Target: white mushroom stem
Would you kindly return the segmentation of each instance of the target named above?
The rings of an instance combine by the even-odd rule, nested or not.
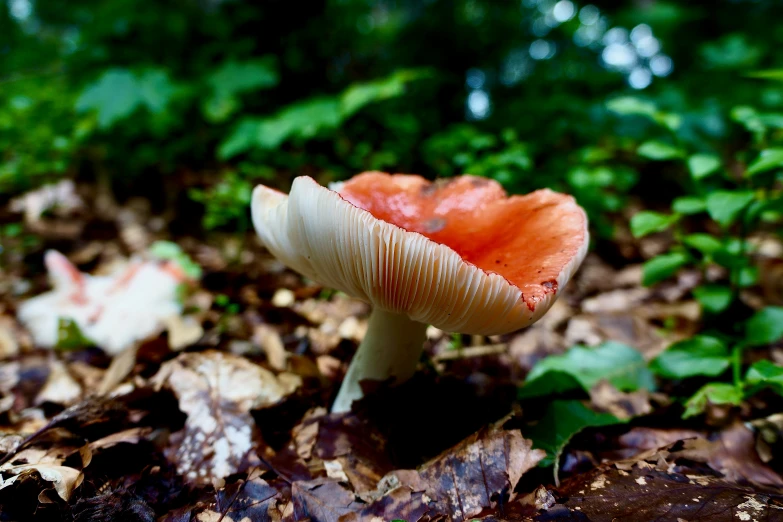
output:
[[[340,413],[350,411],[352,402],[364,396],[359,382],[365,380],[387,381],[392,378],[394,384],[404,382],[413,376],[422,351],[427,325],[410,319],[407,315],[390,312],[375,307],[370,317],[367,332],[353,358],[332,408],[332,413]]]

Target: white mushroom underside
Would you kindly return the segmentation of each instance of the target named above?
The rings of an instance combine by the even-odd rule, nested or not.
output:
[[[364,300],[381,309],[407,315],[412,319],[447,331],[487,335],[507,333],[529,325],[545,313],[554,301],[556,293],[548,293],[531,310],[522,299],[522,292],[500,275],[487,272],[464,260],[451,248],[382,220],[344,200],[335,192],[320,186],[313,179],[303,177],[295,179],[289,195],[261,186],[255,188],[252,205],[253,222],[260,238],[271,253],[292,269],[317,282]],[[579,252],[561,271],[557,280],[559,290],[566,284],[584,257],[587,247],[586,239]]]

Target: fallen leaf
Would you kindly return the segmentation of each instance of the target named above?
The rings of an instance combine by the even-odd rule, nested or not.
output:
[[[63,362],[57,359],[52,359],[50,367],[51,371],[44,387],[38,394],[35,400],[35,404],[38,405],[48,402],[65,405],[69,405],[74,403],[82,396],[82,389],[78,382],[71,376],[67,368]]]
[[[631,521],[636,522],[658,522],[663,520],[697,522],[703,521],[720,522],[779,520],[783,517],[783,494],[761,493],[715,477],[678,474],[636,466],[627,471],[610,466],[604,466],[591,472],[575,476],[565,481],[557,490],[557,495],[561,500],[562,504],[578,520],[588,520],[595,522]],[[561,520],[570,520],[564,516]]]
[[[179,351],[189,346],[194,344],[204,335],[204,331],[199,321],[194,317],[175,314],[162,319],[168,334],[168,344],[170,349],[174,351]]]
[[[228,484],[205,498],[200,499],[194,507],[188,507],[176,510],[159,519],[162,522],[266,522],[281,521],[282,515],[280,507],[283,503],[280,493],[263,479],[256,477]]]
[[[172,452],[170,457],[180,473],[195,483],[207,484],[244,470],[257,463],[253,450],[256,445],[256,427],[249,410],[273,405],[295,390],[302,381],[297,377],[289,374],[278,376],[242,357],[215,351],[184,353],[164,364],[150,382],[157,389],[168,387],[178,399],[180,409],[188,415],[184,428],[172,436]]]
[[[0,486],[0,490],[14,486],[18,487],[27,480],[35,480],[39,478],[53,487],[61,499],[68,501],[74,489],[80,485],[83,479],[82,469],[89,464],[92,454],[88,446],[80,443],[76,440],[65,438],[53,442],[51,447],[28,447],[21,451],[15,450],[13,460],[4,463],[0,468],[0,473],[9,477]],[[67,460],[70,465],[65,465]]]
[[[299,481],[292,484],[293,521],[306,520],[321,522],[338,522],[342,517],[359,511],[364,507],[363,503],[357,501],[356,496],[332,479],[326,478],[321,478],[310,481]]]
[[[606,380],[603,379],[590,389],[590,398],[593,405],[600,410],[611,414],[619,419],[626,420],[638,416],[648,414],[652,412],[652,407],[650,403],[650,395],[648,390],[643,389],[630,392],[623,392],[619,390]]]
[[[400,485],[409,487],[412,491],[423,492],[438,505],[436,513],[450,516],[453,520],[462,520],[476,515],[486,509],[497,505],[504,495],[510,495],[513,499],[513,491],[523,474],[537,465],[545,456],[545,451],[532,449],[532,442],[524,438],[518,430],[506,431],[494,428],[478,433],[425,464],[416,471],[396,471],[391,474],[398,476]]]

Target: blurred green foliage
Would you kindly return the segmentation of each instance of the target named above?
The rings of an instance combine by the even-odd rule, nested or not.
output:
[[[493,178],[515,193],[546,186],[573,193],[588,210],[598,237],[612,237],[614,216],[645,181],[643,160],[682,160],[686,147],[713,158],[734,153],[744,140],[729,124],[739,122],[756,139],[782,127],[783,89],[748,75],[773,74],[780,66],[774,52],[782,37],[774,22],[783,11],[775,2],[689,2],[594,2],[539,0],[494,3],[483,0],[319,0],[304,7],[278,1],[250,4],[229,0],[163,0],[151,12],[128,0],[56,2],[52,0],[7,0],[0,10],[0,189],[9,195],[64,175],[86,177],[108,171],[120,193],[134,186],[165,183],[163,177],[191,171],[212,171],[216,174],[185,191],[205,206],[205,227],[236,227],[243,218],[232,206],[246,206],[248,190],[260,177],[283,188],[294,175],[310,174],[327,181],[371,169],[447,176],[468,172]],[[674,190],[687,191],[688,178],[666,179]],[[702,172],[711,169],[709,161],[694,166]],[[633,95],[634,87],[644,88],[644,96]]]

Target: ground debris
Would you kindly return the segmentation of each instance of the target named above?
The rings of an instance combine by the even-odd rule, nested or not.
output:
[[[258,442],[257,431],[250,410],[273,405],[295,390],[302,381],[292,374],[276,375],[242,357],[215,351],[197,353],[185,353],[164,364],[151,382],[156,389],[169,388],[178,399],[180,408],[187,416],[184,428],[173,435],[170,457],[180,473],[196,484],[212,483],[235,473],[244,471],[259,463],[253,452]]]
[[[783,496],[777,492],[760,492],[713,476],[691,475],[669,472],[642,465],[636,465],[626,470],[609,465],[566,480],[556,492],[559,503],[556,507],[566,507],[571,517],[561,517],[556,520],[588,520],[595,522],[630,521],[637,522],[673,520],[725,522],[750,521],[770,521],[783,519]],[[536,520],[555,520],[540,515]]]

